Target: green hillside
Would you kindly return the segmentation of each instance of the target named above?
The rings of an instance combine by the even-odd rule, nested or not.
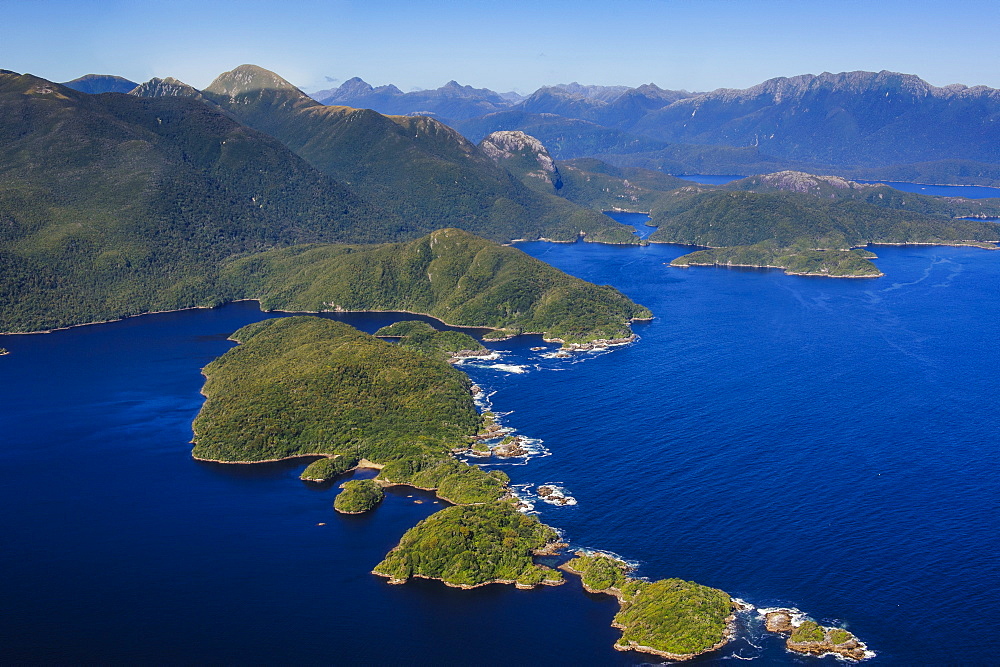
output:
[[[398,544],[372,572],[400,583],[414,576],[439,579],[452,586],[471,587],[494,582],[515,582],[522,587],[530,587],[545,582],[552,584],[562,583],[562,573],[533,563],[532,553],[557,540],[558,535],[554,529],[540,522],[537,517],[519,513],[508,503],[493,503],[484,505],[448,508],[428,517],[406,532]]]
[[[486,347],[466,333],[451,330],[439,331],[426,322],[417,320],[397,322],[382,328],[375,332],[374,336],[395,338],[400,346],[444,360],[450,359],[458,353],[487,353]]]
[[[536,331],[571,343],[630,336],[629,320],[651,316],[646,308],[636,305],[611,286],[597,286],[572,277],[512,247],[501,246],[458,229],[445,229],[408,243],[371,246],[308,245],[266,252],[228,263],[223,272],[228,294],[234,298],[259,298],[263,308],[296,311],[347,310],[399,310],[429,314],[451,324],[499,329],[505,335]]]
[[[619,559],[597,552],[577,552],[576,557],[565,564],[564,569],[579,575],[588,591],[615,595],[621,608],[611,625],[622,630],[622,636],[615,645],[620,650],[632,649],[678,660],[683,660],[711,650],[727,642],[734,604],[729,595],[720,590],[678,579],[668,579],[651,582],[629,577],[630,567]]]
[[[204,103],[184,98],[145,99],[115,94],[87,95],[32,76],[0,73],[0,222],[0,331],[32,331],[158,310],[219,303],[215,267],[226,257],[287,244],[314,241],[362,241],[387,238],[395,218],[363,201],[269,137],[245,127]]]
[[[580,158],[564,161],[555,161],[542,141],[521,131],[498,131],[490,134],[481,141],[480,148],[499,165],[505,168],[531,189],[548,194],[553,194],[584,207],[599,211],[618,210],[648,212],[661,195],[691,183],[660,172],[637,168],[619,168],[593,158]]]
[[[452,448],[464,445],[465,437],[475,433],[481,421],[472,401],[469,378],[445,363],[380,340],[340,322],[309,316],[264,320],[244,327],[232,335],[240,344],[204,368],[207,379],[203,391],[207,399],[193,426],[195,432],[193,453],[197,458],[227,461],[257,461],[309,454],[357,456],[384,462],[395,459],[426,454],[445,458]]]
[[[918,201],[900,194],[879,200],[875,192],[876,204],[862,199],[776,190],[765,192],[735,191],[689,185],[658,200],[651,213],[651,221],[658,229],[648,238],[652,242],[677,243],[705,246],[713,249],[683,256],[673,261],[677,267],[693,264],[784,267],[788,272],[843,277],[874,277],[882,274],[862,251],[845,252],[853,248],[870,244],[897,244],[972,245],[993,249],[1000,238],[1000,227],[987,221],[957,219],[891,207],[893,202]],[[927,204],[923,207],[959,207],[967,204]]]
[[[827,200],[863,202],[879,208],[886,208],[944,218],[983,217],[993,218],[1000,217],[1000,198],[974,199],[924,195],[901,191],[886,185],[857,183],[837,176],[825,176],[792,171],[773,173],[753,176],[729,183],[723,189],[748,191],[760,193],[789,192],[812,195]]]
[[[555,197],[530,190],[452,129],[427,117],[384,116],[374,111],[321,105],[272,72],[246,64],[217,78],[203,93],[247,125],[275,137],[312,164],[398,216],[405,223],[390,240],[402,240],[443,227],[462,228],[493,240],[506,241],[517,238],[571,241],[584,231],[587,240],[629,244],[636,241],[629,228]]]

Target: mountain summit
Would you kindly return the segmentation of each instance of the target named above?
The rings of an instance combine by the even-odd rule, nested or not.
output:
[[[244,64],[232,70],[219,75],[204,92],[233,98],[250,93],[267,90],[294,91],[300,95],[305,96],[297,87],[273,72],[252,64]]]

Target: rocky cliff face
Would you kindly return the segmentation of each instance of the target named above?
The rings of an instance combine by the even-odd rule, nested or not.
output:
[[[505,167],[516,175],[527,175],[547,183],[557,190],[562,186],[561,176],[553,159],[543,144],[537,139],[520,131],[498,131],[490,134],[480,144],[480,149],[496,162]]]
[[[154,78],[135,87],[129,94],[138,97],[189,97],[197,99],[204,99],[199,90],[189,85],[172,77],[168,77],[164,79]]]

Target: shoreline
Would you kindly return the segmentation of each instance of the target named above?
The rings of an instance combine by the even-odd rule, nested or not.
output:
[[[149,315],[176,313],[193,310],[211,310],[237,303],[256,302],[261,314],[274,313],[290,315],[315,315],[325,313],[359,314],[364,313],[399,313],[409,315],[416,315],[431,318],[445,327],[481,330],[486,332],[481,338],[490,342],[500,342],[514,338],[520,335],[544,335],[544,332],[523,332],[498,338],[486,338],[489,332],[500,331],[504,328],[496,328],[484,325],[462,325],[449,323],[432,314],[406,310],[357,310],[341,309],[312,311],[308,310],[294,311],[290,310],[264,310],[260,304],[260,299],[237,299],[212,306],[195,306],[173,309],[143,312],[112,319],[87,322],[42,330],[22,332],[0,332],[0,336],[39,335],[60,332],[82,327],[111,324]],[[592,344],[602,339],[595,339],[586,343],[578,343],[578,345]],[[628,322],[637,321],[646,321],[642,318],[631,318]]]
[[[236,465],[250,465],[264,463],[275,463],[295,460],[305,458],[331,458],[331,455],[327,453],[312,453],[298,454],[280,458],[251,461],[240,461],[203,458],[196,455],[192,451],[191,459],[201,462]],[[344,473],[360,469],[371,469],[380,470],[385,466],[382,464],[378,464],[362,458],[357,465],[351,468],[346,469]]]
[[[785,275],[836,278],[857,279],[880,278],[886,275],[881,271],[876,275],[833,275],[826,273],[794,272],[788,271],[786,267],[770,265],[735,264],[729,263],[725,264],[696,262],[690,262],[685,265],[675,265],[669,262],[668,266],[672,266],[675,268],[689,268],[693,266],[727,268],[744,268],[767,269],[774,269],[783,270]]]
[[[712,646],[701,651],[687,654],[677,654],[637,644],[631,641],[626,645],[615,642],[613,648],[617,651],[633,651],[652,654],[674,661],[686,661],[719,649],[732,641],[736,638],[736,612],[742,607],[734,600],[734,610],[725,620],[726,627],[722,639]],[[605,589],[591,589],[583,580],[583,573],[569,566],[567,561],[557,568],[579,577],[581,585],[586,592],[593,594],[603,594],[615,597],[619,604],[619,613],[624,609],[624,595],[620,589],[613,587]],[[629,627],[612,620],[611,627],[625,632]]]
[[[557,580],[543,580],[538,584],[529,586],[518,583],[516,580],[503,580],[499,579],[472,585],[466,584],[457,584],[451,583],[439,577],[434,577],[418,574],[413,574],[406,579],[399,579],[395,578],[390,575],[379,572],[374,569],[369,573],[383,578],[388,579],[387,584],[392,585],[402,585],[406,583],[411,579],[416,578],[433,581],[437,581],[448,587],[464,590],[470,590],[491,585],[498,584],[509,585],[513,584],[518,590],[531,590],[539,586],[558,586],[565,584],[565,579]]]

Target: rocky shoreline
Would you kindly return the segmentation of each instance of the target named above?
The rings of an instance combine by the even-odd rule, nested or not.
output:
[[[861,661],[870,656],[867,646],[851,633],[841,628],[821,626],[813,621],[805,620],[796,625],[794,611],[790,609],[778,609],[764,613],[765,627],[769,632],[789,635],[786,641],[786,648],[794,652],[822,656],[831,654],[854,661]]]
[[[739,602],[732,600],[732,612],[725,620],[725,627],[722,638],[711,646],[700,651],[688,653],[675,653],[659,649],[630,640],[621,639],[613,645],[616,651],[634,651],[656,655],[665,659],[673,661],[686,661],[719,649],[733,640],[736,636],[736,617],[735,612],[743,608]],[[580,577],[582,587],[589,593],[596,593],[609,595],[614,597],[618,600],[620,611],[624,610],[630,602],[620,588],[613,586],[601,589],[596,589],[586,584],[584,573],[574,568],[568,563],[564,563],[558,568]],[[619,622],[612,619],[611,627],[621,630],[624,634],[629,627]],[[623,572],[631,571],[631,567],[619,561]],[[626,577],[624,581],[628,583],[630,578]],[[578,557],[585,552],[577,552]]]
[[[466,590],[474,589],[495,584],[514,585],[516,589],[525,590],[531,590],[538,586],[558,586],[565,583],[564,579],[555,580],[543,579],[539,584],[533,585],[526,585],[513,580],[497,579],[472,585],[451,583],[441,578],[428,576],[417,574],[413,574],[407,579],[397,579],[373,569],[370,573],[387,579],[387,583],[391,585],[400,585],[404,584],[411,578],[418,578],[428,580],[438,581],[448,587]]]
[[[877,278],[884,277],[885,274],[880,271],[876,274],[856,275],[832,275],[828,273],[816,272],[797,272],[789,271],[786,267],[775,265],[724,263],[688,261],[684,263],[673,263],[678,260],[675,260],[668,265],[679,268],[688,268],[694,266],[730,268],[780,269],[784,271],[786,275],[855,279]],[[881,244],[884,245],[903,245],[901,244]],[[926,244],[929,245],[942,245],[940,244]]]
[[[542,338],[546,343],[561,343],[563,351],[586,351],[602,349],[609,347],[624,345],[635,341],[638,337],[635,333],[625,338],[603,339],[598,339],[585,343],[566,343],[562,338]],[[633,321],[647,321],[652,318],[641,320],[633,317]]]

